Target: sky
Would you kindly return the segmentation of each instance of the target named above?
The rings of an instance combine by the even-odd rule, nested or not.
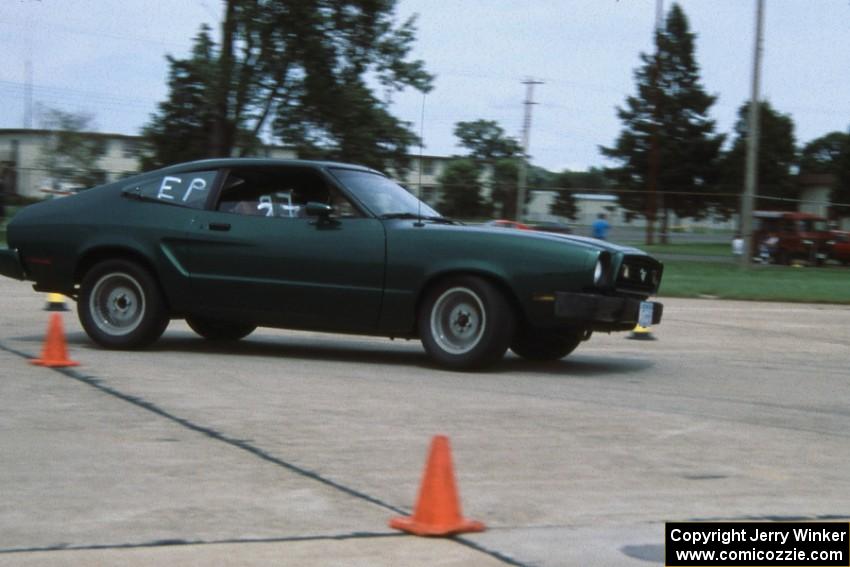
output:
[[[640,65],[639,53],[651,51],[656,0],[399,0],[396,13],[400,22],[416,13],[418,33],[413,56],[424,60],[428,70],[436,76],[433,90],[424,97],[414,90],[393,95],[392,112],[423,134],[426,155],[449,155],[461,152],[452,133],[456,122],[481,119],[496,120],[510,136],[521,137],[527,77],[544,82],[535,86],[529,149],[533,164],[555,171],[612,165],[601,156],[598,146],[614,144],[621,127],[615,111],[635,89],[633,71]],[[166,94],[167,54],[184,57],[202,22],[218,27],[223,3],[218,0],[3,0],[0,4],[0,128],[24,127],[25,61],[32,61],[34,124],[38,128],[40,108],[92,113],[99,131],[136,135]],[[850,0],[765,0],[764,47],[761,93],[778,111],[792,115],[798,145],[850,125]],[[705,89],[719,98],[709,113],[717,122],[717,131],[731,135],[740,105],[750,98],[756,0],[680,0],[696,38],[696,55]],[[665,11],[673,1],[663,0]]]

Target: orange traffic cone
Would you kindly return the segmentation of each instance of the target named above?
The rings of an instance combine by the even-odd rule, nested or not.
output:
[[[484,523],[463,518],[461,512],[454,474],[448,438],[439,434],[433,438],[427,463],[414,514],[410,517],[397,517],[390,520],[389,526],[415,535],[426,536],[447,536],[461,533],[485,531]]]
[[[49,367],[60,367],[77,366],[79,363],[68,358],[66,343],[64,335],[61,315],[58,313],[52,313],[42,354],[40,358],[30,360],[31,364]]]

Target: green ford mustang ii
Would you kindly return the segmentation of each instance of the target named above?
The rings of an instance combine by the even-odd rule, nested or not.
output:
[[[421,339],[428,354],[443,367],[462,369],[481,367],[499,360],[508,348],[526,359],[551,360],[566,356],[595,331],[623,331],[661,322],[662,304],[645,301],[658,290],[663,267],[644,252],[592,239],[558,234],[468,226],[443,217],[384,175],[363,167],[335,163],[248,159],[224,159],[192,162],[146,173],[22,209],[7,226],[8,250],[0,250],[0,275],[33,281],[35,291],[62,293],[77,300],[80,322],[93,341],[107,348],[136,348],[158,340],[171,318],[185,318],[193,330],[207,339],[236,340],[263,326]]]

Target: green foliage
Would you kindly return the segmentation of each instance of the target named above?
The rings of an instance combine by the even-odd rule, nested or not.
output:
[[[53,188],[58,189],[65,185],[88,188],[105,182],[107,173],[96,165],[107,149],[105,141],[102,137],[90,135],[95,129],[92,116],[84,113],[70,113],[55,109],[48,109],[42,121],[42,127],[52,131],[46,145],[39,165],[49,178]]]
[[[396,172],[406,171],[408,148],[418,140],[408,124],[392,116],[386,103],[379,100],[370,85],[377,81],[387,94],[410,88],[424,92],[430,91],[433,77],[425,71],[424,62],[409,59],[415,38],[415,17],[396,27],[393,17],[396,0],[311,0],[299,2],[264,2],[252,0],[261,6],[261,18],[269,22],[270,43],[278,59],[270,68],[270,75],[285,83],[274,105],[276,115],[272,128],[282,141],[309,155],[355,162],[381,169],[391,165]]]
[[[495,209],[494,213],[501,218],[507,218],[511,219],[515,218],[519,168],[518,160],[509,158],[497,159],[493,165],[491,200]],[[525,195],[529,200],[529,193]]]
[[[555,186],[565,188],[603,190],[608,188],[610,184],[603,169],[592,167],[587,171],[575,171],[565,170],[555,176]]]
[[[477,159],[490,161],[521,156],[522,150],[518,142],[513,138],[506,135],[504,129],[495,121],[479,119],[475,121],[457,122],[453,133],[459,139],[459,145],[469,151],[469,156]]]
[[[840,205],[833,207],[835,216],[842,217],[850,217],[850,130],[848,130],[843,148],[837,164],[837,181],[830,198],[832,203],[836,203]]]
[[[182,162],[209,157],[209,135],[213,122],[213,113],[209,103],[209,94],[214,87],[216,54],[209,27],[203,26],[195,39],[191,57],[183,60],[168,56],[169,68],[169,98],[159,104],[159,112],[151,116],[151,120],[144,128],[142,134],[146,143],[146,152],[142,159],[142,168],[146,170]]]
[[[608,170],[609,176],[621,187],[635,192],[621,194],[620,202],[628,210],[642,214],[646,212],[648,204],[646,191],[648,187],[651,161],[657,159],[657,204],[664,214],[670,209],[680,216],[700,217],[705,211],[705,200],[694,198],[693,193],[704,193],[710,191],[715,181],[716,163],[724,136],[714,134],[715,123],[707,114],[717,98],[706,93],[700,82],[699,68],[695,58],[694,34],[690,32],[687,19],[679,4],[673,4],[662,29],[655,35],[656,55],[640,54],[643,65],[636,70],[637,95],[628,97],[625,106],[618,108],[618,115],[623,124],[623,130],[613,146],[600,148],[604,155],[620,162],[620,166]]]
[[[550,213],[557,216],[564,217],[575,220],[578,211],[573,194],[572,188],[578,187],[587,188],[587,187],[576,182],[584,177],[585,172],[571,172],[566,170],[555,176],[553,181],[554,187],[558,189],[558,194],[550,206]]]
[[[835,131],[811,141],[805,145],[801,151],[799,165],[801,174],[813,173],[818,174],[837,174],[839,165],[850,135],[839,131]]]
[[[488,208],[481,194],[481,167],[477,161],[470,159],[456,159],[447,163],[438,180],[441,188],[442,198],[439,209],[442,213],[448,216],[464,218],[473,218],[483,216],[488,213]]]
[[[459,140],[458,145],[466,149],[470,158],[481,164],[487,164],[492,167],[491,192],[491,200],[497,214],[504,218],[515,218],[519,171],[519,160],[522,153],[520,145],[514,138],[507,136],[504,130],[496,121],[480,119],[473,121],[457,122],[453,133]],[[531,185],[531,168],[529,168],[528,186]],[[526,192],[526,203],[531,198]]]
[[[762,197],[771,197],[775,199],[762,200],[757,203],[757,208],[776,210],[794,210],[798,207],[792,200],[798,198],[798,190],[792,175],[792,169],[796,156],[793,121],[790,116],[776,111],[769,102],[765,101],[759,104],[759,149],[757,167],[757,196]],[[735,128],[736,135],[732,148],[724,157],[721,165],[722,177],[721,192],[740,194],[743,190],[744,183],[747,146],[749,101],[741,106]],[[734,209],[734,201],[727,203],[727,209]]]
[[[306,0],[298,2],[279,0],[226,0],[220,45],[215,45],[205,27],[196,39],[192,55],[186,59],[170,58],[169,95],[144,131],[152,152],[149,165],[159,165],[193,158],[252,154],[258,149],[260,135],[268,130],[303,157],[320,157],[363,163],[380,169],[393,165],[397,172],[405,170],[407,148],[417,140],[408,123],[397,120],[374,92],[375,83],[388,93],[410,87],[424,92],[430,89],[432,80],[422,61],[409,59],[415,36],[415,19],[410,19],[398,26],[394,20],[395,0]]]

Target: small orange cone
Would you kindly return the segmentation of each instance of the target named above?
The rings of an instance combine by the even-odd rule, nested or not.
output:
[[[484,531],[485,527],[483,523],[462,517],[451,457],[448,437],[439,434],[433,438],[414,514],[410,517],[397,517],[390,520],[389,526],[418,536],[446,536],[463,533]]]
[[[64,335],[61,315],[58,313],[52,313],[46,339],[41,357],[37,359],[30,360],[31,364],[48,367],[60,367],[77,366],[79,363],[68,358],[66,343]]]

